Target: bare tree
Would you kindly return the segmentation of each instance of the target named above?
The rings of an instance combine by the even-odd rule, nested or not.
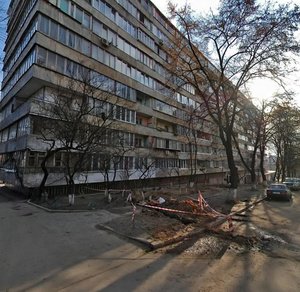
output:
[[[176,20],[180,33],[175,35],[173,40],[169,47],[170,64],[169,69],[171,74],[177,78],[183,87],[191,84],[195,92],[204,103],[209,116],[218,128],[219,135],[226,152],[228,165],[230,171],[231,185],[235,195],[238,184],[238,171],[234,157],[234,150],[233,135],[241,105],[245,99],[240,90],[252,79],[259,77],[271,77],[278,80],[286,73],[291,61],[291,53],[299,53],[299,44],[294,36],[299,24],[300,15],[298,6],[284,5],[275,5],[269,1],[262,5],[257,4],[257,1],[231,0],[225,0],[220,3],[219,10],[204,17],[197,17],[187,5],[181,9],[170,3],[169,8],[171,16]],[[209,61],[201,52],[203,52],[209,57]]]
[[[122,179],[128,180],[132,174],[132,167],[129,166],[127,159],[130,157],[125,155],[132,150],[132,148],[129,141],[124,137],[124,132],[116,131],[118,130],[107,129],[102,144],[101,149],[97,149],[96,155],[98,156],[97,168],[102,174],[106,183],[106,188],[108,188],[110,182],[116,180],[117,172],[122,166],[123,175]]]
[[[265,112],[264,107],[260,110],[256,107],[249,101],[248,105],[243,107],[241,113],[245,118],[239,120],[239,128],[235,130],[233,137],[234,143],[239,155],[242,162],[247,171],[250,173],[252,186],[255,190],[257,183],[257,155],[259,152],[262,141],[262,133],[264,124]],[[242,141],[240,141],[240,137],[243,137]]]
[[[74,194],[75,188],[75,176],[90,168],[90,155],[99,149],[107,130],[111,125],[113,121],[114,104],[109,101],[113,100],[111,92],[104,92],[92,86],[91,74],[88,72],[80,78],[82,80],[69,80],[67,87],[53,89],[51,94],[47,97],[49,101],[41,100],[35,101],[40,113],[43,117],[39,117],[34,120],[35,127],[44,145],[46,145],[46,153],[41,165],[44,175],[39,188],[41,195],[49,175],[48,163],[57,153],[62,153],[63,156],[61,168],[63,170],[70,194]]]
[[[139,172],[139,180],[151,178],[154,174],[155,166],[155,158],[152,157],[150,153],[142,154],[138,155],[140,154],[137,153],[135,165],[135,169]]]
[[[265,169],[265,158],[267,149],[273,136],[273,129],[274,125],[272,123],[272,112],[276,102],[272,101],[267,102],[263,102],[260,108],[261,116],[261,125],[260,130],[261,128],[260,135],[261,135],[259,148],[260,156],[259,166],[261,175],[262,177],[263,183],[266,187],[267,183],[267,179]]]
[[[204,124],[208,122],[204,119],[207,119],[207,114],[204,107],[204,110],[199,103],[199,106],[195,107],[189,107],[187,114],[187,127],[184,128],[184,133],[187,140],[188,147],[189,152],[190,168],[190,182],[194,181],[197,173],[199,169],[198,161],[199,145],[199,139],[204,137],[203,136]]]
[[[299,141],[299,137],[297,134],[299,131],[299,109],[288,99],[277,101],[273,108],[271,114],[272,131],[271,132],[272,135],[270,140],[273,144],[276,151],[276,166],[275,179],[278,181],[284,180],[286,176],[292,176],[295,172],[295,166],[294,161],[297,161],[297,157]]]

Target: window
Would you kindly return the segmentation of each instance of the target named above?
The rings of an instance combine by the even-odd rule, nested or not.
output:
[[[102,24],[98,21],[94,19],[93,20],[93,29],[92,29],[94,33],[98,35],[99,36],[101,36]]]
[[[82,41],[81,37],[80,37],[77,35],[75,35],[75,39],[76,49],[77,51],[81,51],[82,50],[81,45],[81,39]]]
[[[47,52],[44,48],[40,47],[38,49],[38,54],[37,63],[41,65],[46,65],[46,60]]]
[[[86,55],[90,56],[91,54],[91,46],[90,42],[89,42],[84,39],[82,39],[82,45],[81,49],[82,53],[84,53]]]
[[[58,55],[57,56],[57,69],[60,73],[64,74],[65,72],[65,67],[64,69],[65,62],[64,62],[65,60],[62,56]]]
[[[68,38],[68,46],[72,47],[73,49],[75,46],[75,34],[73,32],[69,31]]]
[[[55,154],[54,163],[54,164],[57,168],[58,167],[62,166],[62,153],[58,152]]]
[[[10,125],[9,131],[9,135],[8,139],[10,140],[16,138],[17,129],[17,125],[16,123],[14,124],[11,126]]]
[[[62,11],[66,13],[70,12],[69,11],[69,0],[60,0],[60,6],[59,6]]]
[[[35,153],[31,151],[30,150],[28,157],[28,166],[31,167],[35,166]]]
[[[37,155],[37,166],[40,166],[43,161],[46,154],[45,152],[38,152]]]
[[[50,29],[50,37],[56,40],[58,37],[58,27],[57,23],[51,22]]]
[[[125,170],[133,169],[134,165],[133,161],[133,157],[123,156],[124,157],[120,157],[119,166],[118,164],[118,169],[127,169]]]
[[[99,158],[100,158],[98,154],[94,154],[92,157],[92,170],[98,170],[99,168]]]
[[[53,69],[56,69],[56,54],[49,51],[48,52],[48,59],[47,66]]]
[[[22,136],[30,133],[30,122],[29,117],[28,117],[21,119],[18,124],[17,137]]]
[[[83,10],[81,9],[77,6],[76,7],[75,19],[81,23],[82,23],[83,17]]]
[[[67,44],[67,31],[64,27],[60,26],[59,29],[59,41],[64,44]]]
[[[83,19],[83,23],[82,21],[83,26],[88,27],[86,28],[90,28],[91,24],[91,18],[89,14],[88,16],[88,14],[84,12]]]
[[[67,75],[71,76],[75,78],[76,75],[77,77],[77,71],[76,73],[77,68],[73,62],[67,59],[66,67],[66,71]]]
[[[49,19],[45,17],[42,17],[41,20],[40,28],[42,32],[48,35],[49,35]]]

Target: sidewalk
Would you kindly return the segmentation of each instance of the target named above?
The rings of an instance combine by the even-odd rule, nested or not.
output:
[[[227,213],[230,211],[232,204],[234,203],[230,194],[230,189],[225,187],[206,185],[198,187],[200,189],[188,189],[185,187],[169,187],[155,188],[140,190],[126,190],[126,193],[122,190],[109,192],[109,196],[105,191],[99,191],[98,193],[77,195],[75,197],[74,204],[70,206],[68,196],[61,196],[51,199],[42,198],[41,201],[35,203],[49,210],[82,211],[91,211],[104,209],[116,213],[126,213],[132,206],[131,202],[128,202],[128,195],[130,191],[134,203],[150,199],[157,199],[160,197],[166,199],[176,199],[180,200],[193,199],[197,199],[199,191],[211,206]],[[238,189],[238,200],[246,200],[252,198],[260,198],[264,193],[264,188],[258,185],[257,190],[251,190],[251,185],[241,185]]]
[[[29,203],[48,212],[57,213],[96,212],[97,214],[104,213],[107,215],[107,221],[103,224],[98,224],[97,228],[108,232],[112,232],[128,239],[133,238],[139,240],[149,245],[148,243],[155,245],[160,244],[174,238],[181,237],[197,231],[216,219],[216,216],[203,216],[193,213],[197,212],[199,192],[182,188],[171,187],[146,190],[141,196],[141,191],[136,191],[132,193],[132,201],[128,201],[128,195],[121,191],[115,192],[108,198],[107,193],[91,194],[76,196],[74,205],[69,205],[68,196],[63,196],[50,200],[44,200],[40,202]],[[258,186],[257,190],[251,190],[251,185],[243,185],[238,188],[238,196],[239,202],[234,202],[230,194],[230,189],[217,186],[209,186],[205,185],[199,190],[207,203],[214,211],[224,217],[231,212],[234,207],[238,208],[242,208],[251,201],[255,201],[261,198],[264,194],[264,187]],[[158,205],[158,207],[169,209],[178,210],[179,212],[170,212],[167,210],[158,210],[141,207],[142,204],[151,204],[160,198],[166,202]],[[180,212],[187,212],[187,214],[178,213]]]

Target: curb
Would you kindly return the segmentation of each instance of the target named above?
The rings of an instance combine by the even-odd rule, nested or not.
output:
[[[100,230],[103,230],[111,232],[121,237],[128,238],[126,239],[133,240],[146,246],[147,246],[147,251],[152,251],[155,249],[155,245],[154,245],[148,241],[142,238],[135,237],[131,236],[129,236],[125,234],[118,232],[110,227],[106,225],[100,224],[96,224],[95,227]]]
[[[90,212],[94,212],[98,210],[69,210],[59,209],[53,210],[55,209],[50,209],[46,207],[40,205],[32,202],[29,200],[28,200],[24,202],[35,207],[43,210],[50,213],[77,213]]]

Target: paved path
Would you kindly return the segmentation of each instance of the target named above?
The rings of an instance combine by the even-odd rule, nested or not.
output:
[[[53,283],[53,290],[47,290],[47,285],[39,291],[53,291],[77,280],[77,267],[86,266],[90,272],[93,268],[93,263],[97,262],[97,271],[102,266],[106,271],[111,266],[118,265],[126,260],[137,258],[143,252],[133,245],[125,242],[117,237],[108,234],[95,228],[96,223],[104,223],[116,215],[103,211],[99,212],[75,213],[49,213],[27,204],[23,201],[9,201],[0,195],[0,229],[1,233],[0,248],[0,292],[10,288],[10,291],[22,291],[39,287],[44,287],[45,282]]]
[[[108,222],[114,215],[104,211],[98,212],[76,213],[49,213],[29,205],[19,200],[15,201],[9,201],[2,197],[0,201],[0,229],[1,233],[0,248],[0,291],[73,291],[173,291],[296,291],[300,291],[300,261],[296,253],[287,255],[283,254],[268,255],[254,251],[242,255],[227,251],[220,260],[168,255],[162,255],[155,253],[146,254],[136,246],[108,233],[95,228],[95,224]],[[280,231],[289,228],[289,218],[295,217],[285,217],[286,212],[293,213],[296,217],[300,204],[298,197],[292,205],[283,205],[270,203],[257,206],[257,212],[256,223],[268,222],[265,226],[272,229],[275,225]],[[299,225],[293,223],[290,229],[299,235]],[[298,243],[298,238],[293,238],[293,242]],[[267,209],[268,215],[264,216]]]

